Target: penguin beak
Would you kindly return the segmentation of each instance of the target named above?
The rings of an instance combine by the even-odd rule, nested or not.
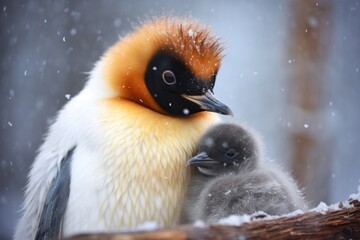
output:
[[[224,104],[217,99],[215,97],[209,90],[203,95],[182,95],[184,98],[193,102],[200,106],[200,109],[207,111],[219,113],[225,115],[229,115],[233,116],[233,114],[229,107]]]
[[[206,152],[201,152],[187,161],[187,165],[190,166],[200,166],[198,167],[204,166],[208,166],[210,164],[217,164],[220,162],[208,157],[208,156]]]

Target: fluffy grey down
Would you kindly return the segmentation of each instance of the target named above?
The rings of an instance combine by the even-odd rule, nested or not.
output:
[[[262,161],[256,138],[252,134],[243,127],[233,124],[220,124],[207,131],[200,141],[198,150],[201,156],[207,155],[205,163],[201,163],[205,158],[203,157],[194,164],[194,159],[196,156],[188,162],[193,168],[183,209],[182,219],[182,223],[191,223],[197,220],[202,220],[207,223],[213,223],[222,218],[232,215],[252,214],[258,211],[262,211],[270,215],[282,215],[299,209],[306,210],[307,206],[294,180],[287,174],[274,165],[269,163]],[[238,158],[232,158],[233,162],[229,163],[229,159],[225,154],[230,149],[236,149]],[[246,148],[247,154],[240,152]],[[221,164],[212,163],[213,160]],[[212,144],[203,144],[206,141]],[[239,142],[238,139],[244,139]],[[212,141],[208,141],[210,137]]]

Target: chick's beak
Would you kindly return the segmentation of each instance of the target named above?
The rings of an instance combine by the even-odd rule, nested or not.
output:
[[[209,111],[218,113],[226,115],[230,115],[232,116],[233,114],[229,107],[224,104],[217,99],[215,97],[209,90],[203,95],[183,95],[183,97],[195,103],[200,106],[201,109],[205,111]]]
[[[219,163],[219,162],[209,157],[206,152],[201,152],[187,161],[187,165],[190,166],[205,166],[211,164]]]

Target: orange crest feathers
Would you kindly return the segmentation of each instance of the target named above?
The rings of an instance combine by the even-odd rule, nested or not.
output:
[[[180,59],[191,69],[193,70],[194,74],[201,78],[207,79],[219,69],[222,56],[223,46],[220,41],[220,39],[214,36],[211,32],[210,28],[199,23],[193,20],[177,18],[163,17],[149,22],[144,26],[156,40],[159,48],[169,50],[175,54]]]

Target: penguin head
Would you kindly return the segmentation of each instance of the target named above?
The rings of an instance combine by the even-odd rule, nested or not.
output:
[[[192,158],[188,160],[187,164],[191,166],[196,166],[202,175],[213,176],[217,176],[232,173],[237,173],[241,170],[250,170],[255,168],[257,164],[259,155],[259,150],[257,142],[251,133],[239,125],[226,123],[216,125],[211,128],[201,137],[198,149],[198,154]]]
[[[107,51],[100,62],[103,78],[111,92],[111,96],[132,101],[153,110],[167,115],[184,116],[204,111],[214,112],[227,115],[232,114],[230,109],[214,97],[213,91],[222,56],[222,45],[217,37],[212,35],[208,28],[192,20],[179,18],[163,17],[146,23],[120,41]]]

